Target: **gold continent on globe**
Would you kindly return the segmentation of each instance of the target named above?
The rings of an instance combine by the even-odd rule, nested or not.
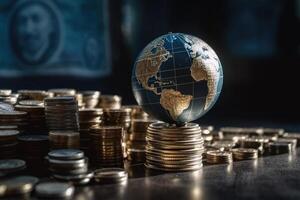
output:
[[[199,118],[212,108],[220,95],[223,83],[223,72],[221,64],[218,57],[212,48],[199,38],[187,34],[179,33],[170,33],[159,37],[148,44],[142,51],[136,60],[132,74],[132,86],[134,95],[139,105],[143,107],[145,111],[156,119],[170,123],[181,124],[195,120]]]

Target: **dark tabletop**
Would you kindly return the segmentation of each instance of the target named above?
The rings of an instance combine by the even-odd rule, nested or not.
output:
[[[252,161],[243,161],[235,162],[231,165],[205,165],[201,171],[178,173],[161,173],[145,169],[143,165],[134,165],[129,168],[130,179],[126,185],[95,185],[78,188],[75,199],[118,199],[141,200],[180,199],[246,199],[300,199],[300,148],[298,151],[291,154],[285,154],[265,157]]]

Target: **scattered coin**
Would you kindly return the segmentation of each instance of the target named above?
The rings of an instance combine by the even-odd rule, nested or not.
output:
[[[269,150],[270,154],[274,155],[278,154],[289,153],[292,151],[292,143],[288,142],[271,142],[269,145]]]
[[[84,157],[84,153],[80,150],[76,149],[61,149],[57,150],[54,150],[48,153],[48,155],[50,159],[65,160],[71,160],[82,159]]]

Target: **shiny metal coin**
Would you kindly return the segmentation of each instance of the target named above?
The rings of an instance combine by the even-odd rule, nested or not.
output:
[[[43,182],[45,183],[40,183],[36,185],[35,190],[35,194],[39,197],[46,198],[50,198],[54,199],[59,198],[69,198],[73,196],[75,189],[72,185],[68,183],[56,182]]]
[[[84,156],[84,152],[80,150],[76,149],[61,149],[57,150],[54,150],[48,153],[48,155],[50,159],[65,160],[71,160],[82,159]]]
[[[2,102],[0,102],[0,111],[5,112],[10,112],[14,111],[14,106],[13,106],[10,104]]]
[[[24,169],[26,166],[26,162],[22,160],[16,159],[3,159],[5,160],[0,160],[0,172],[4,173],[8,173],[18,171]]]

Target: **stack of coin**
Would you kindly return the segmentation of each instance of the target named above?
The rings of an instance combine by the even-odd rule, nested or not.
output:
[[[206,162],[210,164],[228,164],[232,163],[233,160],[232,153],[228,151],[212,150],[206,152]]]
[[[204,141],[201,135],[201,130],[198,124],[192,123],[187,123],[185,126],[177,127],[174,125],[170,125],[166,123],[157,122],[150,124],[147,130],[146,139],[146,167],[153,169],[165,171],[182,171],[197,170],[202,168],[202,154],[204,151],[203,145]]]
[[[10,89],[0,89],[0,97],[6,97],[11,95],[12,94],[12,90]]]
[[[31,100],[21,100],[23,101],[19,101],[18,105],[15,106],[15,109],[19,111],[22,111],[27,113],[27,126],[26,126],[24,131],[27,133],[32,134],[47,134],[47,129],[45,117],[45,112],[44,105],[43,101]]]
[[[91,108],[87,109],[88,108],[84,109],[80,109],[79,111],[79,115],[80,133],[80,149],[84,151],[87,155],[88,152],[89,142],[89,129],[95,126],[97,127],[101,125],[103,112],[102,109]]]
[[[25,169],[26,167],[26,162],[24,160],[16,159],[1,159],[0,162],[0,172],[2,175],[6,175],[15,174]]]
[[[148,114],[145,112],[144,111],[141,106],[137,105],[126,105],[121,107],[126,109],[127,108],[131,109],[131,119],[146,119],[150,118]]]
[[[58,182],[50,181],[52,182],[43,182],[36,185],[35,190],[35,194],[38,198],[53,199],[71,199],[71,198],[73,195],[75,190],[74,186],[71,185],[73,184]]]
[[[46,120],[48,128],[50,131],[57,130],[62,130],[77,131],[79,130],[78,115],[78,106],[75,97],[67,96],[59,96],[61,97],[46,98],[45,101],[45,112]]]
[[[120,168],[106,168],[102,169],[98,169],[94,171],[94,176],[95,182],[102,184],[112,184],[116,183],[121,184],[126,183],[128,178],[128,174],[124,169]]]
[[[281,154],[286,153],[291,153],[292,151],[292,143],[288,142],[273,142],[269,143],[269,151],[271,155]]]
[[[283,136],[283,138],[292,139],[296,139],[297,141],[297,147],[299,147],[300,145],[300,134],[298,133],[285,133]]]
[[[18,136],[18,152],[19,157],[26,161],[29,171],[36,174],[41,173],[43,173],[44,165],[44,158],[47,154],[49,150],[48,140],[48,136],[42,135],[20,135],[22,136]]]
[[[134,119],[133,121],[132,119],[130,133],[126,135],[125,139],[126,145],[126,149],[128,157],[129,160],[135,163],[145,162],[145,157],[146,135],[147,129],[150,124],[156,122],[155,120],[147,119]]]
[[[50,89],[47,91],[51,93],[55,96],[53,97],[62,96],[74,96],[76,95],[76,91],[75,89],[65,88],[56,88],[54,89]]]
[[[67,131],[50,131],[49,134],[49,138],[50,148],[53,149],[64,149],[75,148],[75,149],[80,147],[80,136],[79,132]]]
[[[87,108],[94,108],[98,105],[99,101],[100,93],[101,95],[100,91],[81,91],[80,93],[82,94],[83,98],[83,103],[86,109]]]
[[[18,98],[18,102],[24,100],[33,100],[42,101],[47,97],[51,97],[51,94],[47,93],[46,91],[40,90],[18,90],[18,94],[19,94]]]
[[[248,139],[240,140],[239,141],[239,146],[243,148],[250,148],[257,149],[259,153],[259,155],[261,155],[265,153],[265,150],[269,143],[269,140],[264,138],[246,138]]]
[[[104,167],[108,167],[123,166],[123,151],[122,147],[123,129],[122,127],[112,126],[104,126],[102,127],[94,127],[90,129],[90,151],[91,157],[91,161],[94,165]]]
[[[120,96],[116,95],[102,95],[99,97],[99,101],[97,107],[102,108],[115,109],[119,109],[121,108],[122,98]]]
[[[257,149],[245,148],[235,148],[231,150],[231,151],[233,155],[233,159],[236,160],[250,160],[257,159],[258,157],[258,151]]]
[[[231,127],[224,127],[222,128],[221,128],[219,133],[221,138],[224,139],[232,139],[237,136],[249,136],[247,137],[253,136],[257,136],[262,135],[263,131],[262,132],[262,128],[249,128]]]
[[[4,111],[6,112],[0,111],[0,126],[17,126],[21,133],[22,132],[26,129],[27,123],[27,114],[26,112],[16,111],[8,111],[10,112]]]
[[[62,149],[58,150],[55,150],[48,153],[48,157],[47,158],[49,166],[49,169],[52,173],[53,177],[57,179],[62,181],[71,182],[76,185],[85,184],[89,182],[93,177],[93,173],[89,172],[88,169],[88,159],[81,150],[73,149]]]
[[[292,149],[294,152],[296,150],[297,146],[297,139],[289,138],[279,138],[274,141],[279,142],[284,142],[291,143]]]
[[[13,177],[3,180],[0,184],[0,197],[6,197],[10,196],[10,197],[14,196],[15,197],[11,199],[28,199],[24,197],[26,196],[25,195],[31,193],[29,192],[33,191],[35,185],[38,183],[39,179],[35,177],[31,176],[19,176],[17,177]],[[19,196],[17,198],[17,195],[21,195]]]

